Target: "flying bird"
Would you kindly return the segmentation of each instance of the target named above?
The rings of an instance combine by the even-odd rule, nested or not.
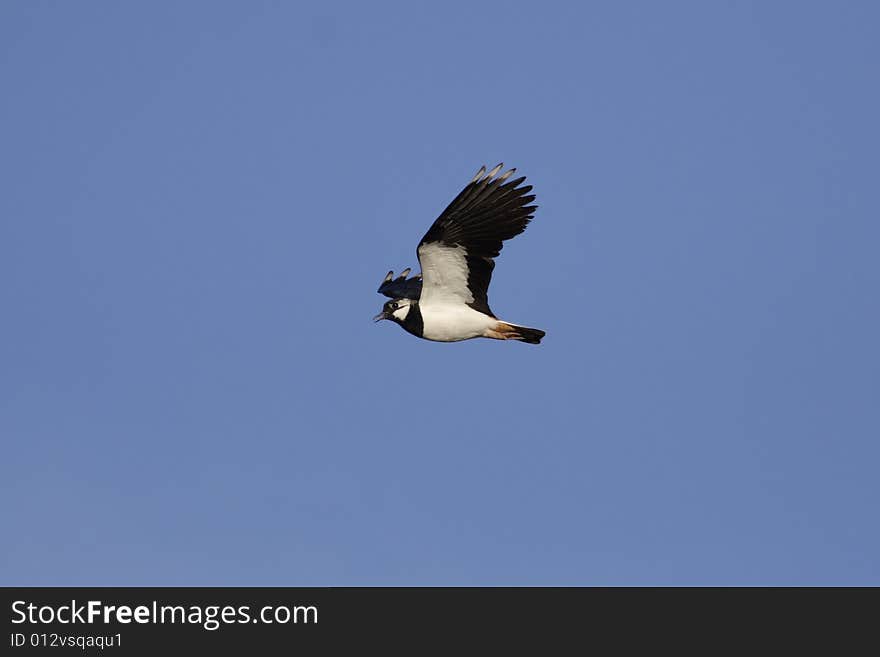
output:
[[[535,199],[530,185],[522,186],[525,176],[508,181],[517,169],[511,169],[500,175],[503,163],[488,171],[483,167],[439,216],[416,247],[422,273],[407,279],[411,270],[407,267],[397,278],[390,270],[377,291],[391,298],[374,320],[391,320],[415,336],[433,341],[452,342],[481,337],[503,340],[516,340],[538,345],[546,332],[498,319],[489,306],[487,293],[495,263],[504,242],[523,232],[538,206],[530,205]]]

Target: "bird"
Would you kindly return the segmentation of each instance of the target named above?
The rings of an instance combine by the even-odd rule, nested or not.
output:
[[[396,276],[390,270],[376,291],[390,298],[373,321],[390,320],[417,337],[436,342],[456,342],[480,337],[501,340],[512,340],[539,345],[546,331],[500,320],[489,307],[488,291],[493,271],[504,242],[522,233],[533,217],[536,209],[531,185],[522,185],[526,176],[508,180],[517,171],[514,167],[500,175],[502,163],[488,171],[484,165],[433,223],[418,244],[417,255],[422,271],[409,279],[410,267]]]

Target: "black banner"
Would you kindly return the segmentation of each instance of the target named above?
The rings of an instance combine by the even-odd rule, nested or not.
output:
[[[774,637],[783,641],[816,633],[836,619],[845,621],[847,637],[861,627],[870,627],[868,613],[875,604],[864,605],[857,594],[868,593],[868,601],[876,604],[877,590],[635,589],[537,588],[8,588],[2,590],[5,622],[4,654],[74,654],[151,654],[209,650],[242,651],[266,650],[334,652],[343,649],[407,648],[415,655],[438,645],[466,651],[478,645],[496,649],[523,646],[525,641],[548,648],[584,648],[601,644],[636,648],[645,641],[674,645],[704,634],[734,642],[762,634],[765,647]]]

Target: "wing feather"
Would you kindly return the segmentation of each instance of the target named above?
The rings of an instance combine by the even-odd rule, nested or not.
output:
[[[487,173],[483,166],[435,221],[420,242],[417,251],[422,270],[422,287],[420,303],[439,301],[465,303],[478,310],[493,316],[488,304],[487,293],[494,267],[494,260],[500,253],[504,242],[523,232],[533,217],[537,206],[531,205],[535,198],[531,185],[520,186],[527,179],[523,176],[508,181],[516,169],[511,169],[499,176],[504,164],[499,164]]]

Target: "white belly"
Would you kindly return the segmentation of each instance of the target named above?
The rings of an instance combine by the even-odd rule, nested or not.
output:
[[[496,324],[498,321],[463,304],[429,304],[425,307],[420,304],[419,308],[421,312],[423,323],[423,337],[430,340],[447,342],[464,340],[483,336],[485,331]]]

